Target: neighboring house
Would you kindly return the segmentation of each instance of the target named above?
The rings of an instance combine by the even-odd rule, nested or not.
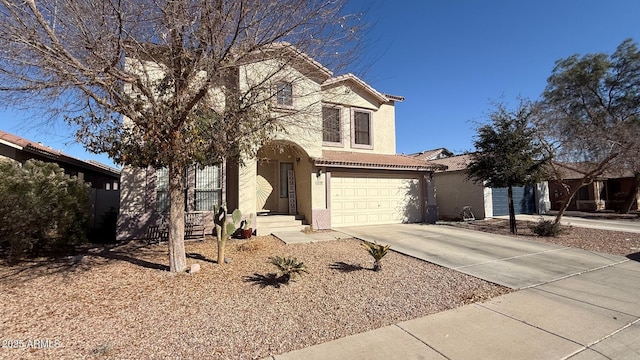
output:
[[[412,154],[410,156],[418,158],[422,160],[428,161],[451,157],[455,155],[452,152],[445,148],[437,148],[439,149],[429,150],[423,151],[418,153]]]
[[[255,159],[244,159],[243,167],[232,163],[201,169],[194,167],[187,169],[186,212],[201,214],[209,234],[212,227],[212,207],[225,202],[229,210],[239,208],[244,215],[258,214],[254,226],[259,234],[269,233],[280,228],[301,228],[290,220],[266,215],[287,214],[316,229],[328,229],[332,227],[392,223],[433,221],[437,219],[435,200],[431,179],[433,170],[439,166],[414,158],[396,154],[395,127],[395,104],[405,98],[381,93],[352,74],[334,77],[330,71],[312,59],[302,56],[303,64],[289,72],[296,73],[296,80],[290,82],[285,75],[275,87],[277,106],[285,110],[304,107],[305,124],[303,128],[291,127],[276,135],[275,139],[260,149]],[[122,193],[119,232],[120,239],[145,237],[145,230],[162,221],[168,205],[168,186],[166,170],[143,169],[124,166],[122,173]],[[303,91],[314,95],[302,99],[295,96]]]
[[[112,208],[117,211],[119,207],[119,199],[120,171],[95,161],[84,161],[68,155],[43,145],[0,130],[0,159],[10,159],[22,164],[30,159],[53,162],[59,165],[67,175],[76,177],[90,184],[91,188],[91,201],[93,209],[94,226],[101,219],[102,215]]]
[[[634,174],[630,171],[620,173],[616,172],[608,171],[599,176],[590,183],[581,187],[571,201],[567,210],[589,211],[610,210],[618,211],[624,202],[630,191],[634,180]],[[564,164],[556,163],[556,168],[560,170],[564,183],[571,186],[580,182],[585,174],[585,172],[579,164]],[[552,210],[559,210],[564,202],[564,197],[567,191],[560,181],[553,180],[549,180],[549,186]],[[638,209],[638,203],[640,203],[640,191],[636,196],[636,201],[631,210]]]
[[[443,157],[442,154],[452,154],[447,149],[436,149],[410,155],[425,160],[429,160],[433,163],[445,166],[446,170],[435,171],[434,178],[437,197],[438,212],[441,219],[459,219],[464,206],[470,206],[476,219],[481,219],[508,214],[507,188],[490,188],[475,183],[467,178],[466,169],[471,160],[471,154]],[[518,187],[513,187],[514,201],[515,214],[528,213],[544,213],[549,209],[548,188],[546,182],[534,186]]]

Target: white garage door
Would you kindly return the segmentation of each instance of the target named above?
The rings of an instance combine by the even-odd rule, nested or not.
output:
[[[417,222],[421,220],[421,195],[420,183],[417,177],[403,177],[383,175],[377,176],[365,176],[353,174],[337,174],[333,173],[331,179],[331,217],[332,227],[390,223]]]

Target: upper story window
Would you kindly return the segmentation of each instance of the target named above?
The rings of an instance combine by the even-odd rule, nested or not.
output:
[[[322,107],[323,125],[323,142],[337,144],[342,144],[341,118],[341,113],[340,108],[334,107]]]
[[[372,148],[371,112],[367,111],[357,110],[353,110],[352,123],[352,146],[357,147]]]
[[[289,107],[293,106],[293,99],[292,84],[288,82],[281,82],[277,84],[276,97],[278,106],[284,106]]]

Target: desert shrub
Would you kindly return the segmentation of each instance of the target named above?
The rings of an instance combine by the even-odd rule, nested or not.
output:
[[[550,220],[540,220],[532,227],[532,231],[539,236],[546,237],[555,237],[560,234],[562,230],[560,224],[554,222]]]
[[[251,253],[260,251],[265,249],[267,246],[263,240],[259,238],[253,238],[253,239],[245,241],[242,242],[238,244],[236,249],[239,251],[245,252],[249,252]]]
[[[89,186],[78,179],[67,176],[57,164],[33,160],[28,160],[23,166],[13,162],[0,162],[0,203],[4,205],[0,209],[0,254],[11,260],[30,255],[37,255],[44,250],[61,250],[86,240],[89,205]]]
[[[303,261],[299,261],[293,257],[288,257],[286,258],[277,256],[275,257],[270,257],[269,262],[274,265],[280,270],[281,274],[278,278],[278,281],[287,285],[291,279],[292,275],[300,275],[303,273],[308,273],[306,266]]]
[[[376,243],[378,242],[373,243],[364,241],[360,245],[373,257],[374,261],[373,270],[376,271],[380,271],[382,268],[381,259],[387,254],[389,249],[390,249],[390,245],[383,245]]]

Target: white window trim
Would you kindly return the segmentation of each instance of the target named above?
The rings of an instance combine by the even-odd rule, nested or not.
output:
[[[359,149],[373,149],[374,147],[373,119],[373,111],[365,109],[357,108],[351,108],[351,119],[350,123],[351,127],[350,131],[351,135],[351,147]],[[355,112],[369,113],[369,144],[357,144],[355,141],[355,131],[356,133],[355,124]]]
[[[276,109],[290,110],[294,109],[296,104],[295,95],[295,87],[293,82],[282,80],[278,81],[277,81],[274,87],[274,101]],[[285,84],[289,84],[291,87],[291,103],[290,105],[284,104],[280,104],[278,100],[278,91],[279,85],[284,83]]]
[[[344,125],[343,127],[344,121],[343,122],[344,114],[344,107],[335,105],[328,105],[324,104],[321,108],[329,108],[338,109],[339,113],[339,128],[340,132],[339,136],[340,142],[332,142],[324,141],[324,115],[322,115],[323,146],[332,147],[344,147]]]

